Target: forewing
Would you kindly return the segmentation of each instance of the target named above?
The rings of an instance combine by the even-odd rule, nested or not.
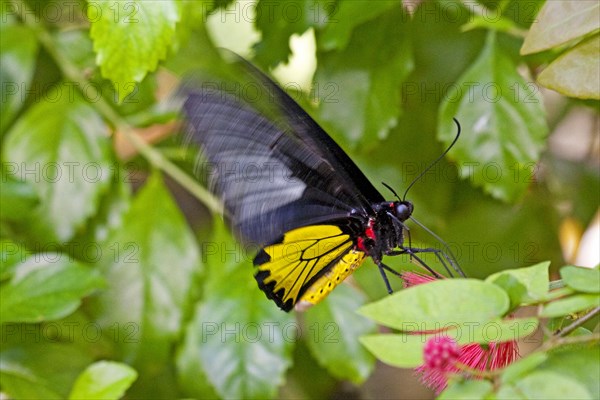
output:
[[[288,118],[269,107],[261,106],[259,101],[253,102],[241,95],[235,95],[218,90],[188,87],[185,91],[186,99],[182,108],[189,126],[188,142],[199,145],[204,155],[196,160],[196,170],[207,174],[212,191],[222,199],[227,218],[233,229],[243,240],[263,245],[270,243],[292,228],[344,217],[354,210],[358,210],[361,215],[368,215],[371,204],[332,153],[318,147],[317,142],[308,140],[309,132],[300,134],[289,124],[280,123]],[[271,94],[265,101],[270,102],[281,100]]]
[[[228,56],[237,61],[241,68],[263,86],[264,91],[270,95],[272,100],[267,103],[275,110],[272,115],[278,116],[277,121],[278,125],[284,126],[302,140],[305,145],[325,159],[333,166],[340,178],[352,183],[355,187],[359,189],[363,198],[370,204],[382,202],[384,199],[362,172],[344,151],[339,146],[310,116],[307,112],[282,89],[267,76],[254,66],[242,58],[233,53]]]

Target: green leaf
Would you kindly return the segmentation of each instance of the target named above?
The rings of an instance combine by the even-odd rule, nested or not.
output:
[[[175,3],[178,8],[178,14],[180,18],[176,26],[176,36],[171,46],[171,50],[172,54],[167,58],[171,58],[181,50],[188,46],[191,36],[194,35],[193,39],[198,41],[198,37],[195,35],[199,29],[199,27],[204,25],[207,21],[209,14],[212,10],[204,4],[199,7],[197,2],[181,1],[176,1]],[[215,42],[208,45],[214,46]]]
[[[592,331],[586,328],[582,327],[578,327],[570,333],[569,332],[569,336],[581,336],[588,335],[592,334]]]
[[[0,295],[0,316],[2,323],[11,322],[36,322],[59,319],[75,311],[81,303],[81,298],[88,295],[97,289],[103,287],[103,280],[98,272],[69,259],[68,255],[56,253],[39,253],[29,257],[25,262],[15,267],[14,275],[10,281],[2,286],[2,291]]]
[[[423,364],[423,349],[425,342],[424,336],[420,335],[390,334],[375,334],[360,337],[360,341],[370,352],[376,356],[378,360],[390,365],[402,368],[414,368]]]
[[[10,323],[2,326],[1,338],[3,345],[8,344],[20,347],[36,343],[63,343],[77,348],[80,353],[96,358],[114,357],[113,344],[120,339],[112,330],[102,330],[98,324],[86,315],[87,311],[85,306],[79,308],[74,312],[61,319],[34,324],[28,323]],[[78,375],[92,361],[91,357],[77,372]],[[65,391],[71,387],[72,381],[68,388],[64,388]]]
[[[490,321],[482,324],[478,323],[465,323],[447,331],[448,336],[455,339],[460,344],[478,343],[501,342],[514,341],[532,334],[536,331],[539,323],[537,318],[532,317],[530,318],[519,318]]]
[[[256,3],[256,10],[255,27],[261,34],[260,40],[253,45],[255,56],[254,60],[265,67],[274,67],[281,62],[287,63],[292,51],[289,44],[291,34],[301,35],[309,28],[318,24],[320,19],[325,19],[327,14],[320,3],[309,0],[296,0],[283,3],[279,2],[272,2],[267,0]]]
[[[566,266],[560,269],[560,274],[565,284],[575,290],[580,292],[589,293],[600,293],[600,269],[586,268],[571,266]]]
[[[197,306],[192,321],[186,329],[186,339],[179,353],[178,364],[187,386],[185,390],[195,397],[206,396],[206,384],[191,382],[197,376],[205,376],[220,397],[225,398],[275,398],[278,387],[283,384],[285,371],[290,367],[292,348],[302,331],[292,315],[278,309],[258,288],[255,280],[252,276],[251,257],[239,251],[239,247],[221,226],[203,249],[210,275],[206,284],[205,296]],[[196,358],[197,362],[191,362],[189,357]]]
[[[40,335],[33,334],[24,335],[37,341],[36,343],[24,343],[22,337],[19,344],[4,345],[0,354],[0,380],[2,384],[2,392],[7,394],[9,398],[22,399],[63,399],[67,397],[69,389],[73,384],[79,372],[92,361],[92,357],[82,352],[80,348],[68,343],[48,343],[40,340]],[[29,332],[36,332],[30,327]]]
[[[320,99],[319,112],[320,120],[325,122],[353,144],[373,144],[387,136],[390,129],[397,125],[401,109],[400,86],[414,68],[414,64],[409,37],[409,24],[400,22],[407,19],[400,3],[396,3],[395,7],[380,17],[367,22],[354,29],[349,42],[343,51],[319,52],[317,69],[315,75],[315,95]],[[319,36],[316,45],[321,46]]]
[[[228,7],[237,0],[213,0],[213,5],[212,9],[209,10],[211,11],[216,10],[220,8],[222,8],[224,9]]]
[[[595,307],[600,306],[600,295],[596,294],[583,294],[579,295],[574,295],[548,303],[542,310],[539,315],[544,318],[549,318],[567,315]]]
[[[325,51],[334,50],[342,50],[348,45],[353,31],[356,27],[370,20],[375,20],[380,14],[398,6],[398,2],[393,0],[380,0],[375,2],[366,0],[356,1],[348,2],[341,2],[336,5],[333,12],[330,11],[329,20],[319,40],[320,48]]]
[[[134,177],[141,166],[134,166],[130,170],[120,167],[115,169],[115,175],[108,192],[101,198],[97,213],[87,224],[85,235],[76,237],[77,241],[82,242],[82,246],[72,246],[76,249],[81,248],[82,253],[81,258],[91,262],[97,262],[98,260],[85,253],[86,247],[86,241],[97,247],[98,243],[104,243],[112,231],[119,228],[123,223],[123,218],[131,205],[132,199],[132,187],[139,183]]]
[[[133,382],[137,377],[137,372],[129,366],[121,363],[105,361],[100,361],[91,365],[79,375],[68,398],[74,400],[81,399],[116,400],[121,398]]]
[[[496,33],[489,32],[486,42],[479,56],[453,86],[454,90],[449,90],[439,109],[438,137],[448,144],[454,139],[456,130],[452,118],[456,117],[462,126],[462,135],[449,155],[463,166],[458,171],[463,178],[469,178],[474,185],[481,187],[489,194],[496,198],[506,201],[514,201],[523,196],[529,185],[529,181],[515,178],[526,175],[533,164],[537,162],[545,144],[545,140],[548,130],[540,97],[537,94],[538,90],[534,84],[526,82],[517,72],[513,62],[496,43]]]
[[[548,269],[551,262],[547,261],[529,267],[512,270],[505,270],[489,276],[485,281],[496,284],[501,287],[508,293],[511,300],[511,308],[514,308],[524,303],[530,303],[544,298],[548,292],[549,288],[549,278]]]
[[[93,104],[100,100],[95,96],[101,96],[109,102],[121,116],[128,116],[128,123],[135,126],[146,126],[150,124],[131,117],[133,113],[146,113],[159,112],[152,109],[156,101],[156,80],[154,76],[148,75],[137,84],[130,81],[120,84],[113,84],[110,80],[102,78],[96,63],[96,55],[93,48],[93,42],[87,30],[65,30],[56,32],[53,36],[55,44],[62,54],[89,76],[89,82],[82,87],[85,98]],[[112,8],[115,12],[120,3],[113,3]],[[96,7],[96,2],[91,7]],[[131,9],[134,5],[127,6]],[[97,93],[91,89],[97,89]],[[122,96],[121,101],[118,96]],[[122,9],[126,6],[121,5]],[[120,100],[120,104],[116,104]]]
[[[477,29],[489,29],[494,30],[498,32],[505,32],[507,33],[518,32],[517,23],[508,18],[501,16],[497,20],[497,18],[490,19],[488,15],[478,15],[476,14],[469,17],[469,22],[463,25],[461,29],[464,32]]]
[[[193,314],[193,318],[185,328],[183,340],[178,348],[176,357],[177,375],[177,381],[184,395],[194,398],[203,399],[210,399],[219,397],[208,379],[202,359],[199,356],[201,347],[206,343],[205,337],[207,325],[203,325],[200,314],[201,310],[199,304]],[[214,328],[211,324],[211,333]]]
[[[141,82],[148,72],[156,69],[158,62],[166,57],[167,51],[175,37],[175,26],[179,20],[178,9],[174,1],[168,0],[156,2],[146,2],[138,0],[134,0],[127,2],[117,2],[106,0],[92,2],[93,6],[87,5],[87,16],[91,22],[90,35],[94,42],[94,50],[97,54],[96,61],[100,68],[103,76],[113,82],[118,93],[120,102],[135,89],[133,82]]]
[[[502,386],[497,393],[497,399],[545,399],[549,400],[576,399],[593,399],[586,389],[581,383],[574,379],[562,376],[559,374],[549,371],[536,371],[517,381],[513,384],[509,386]]]
[[[491,382],[484,380],[462,380],[451,385],[441,393],[437,400],[465,400],[488,399],[488,394],[494,390]]]
[[[40,202],[34,188],[31,183],[16,180],[11,176],[5,176],[3,170],[2,177],[2,189],[0,192],[0,218],[6,220],[17,220],[22,219],[29,215],[31,210]]]
[[[320,399],[331,398],[333,393],[336,393],[336,388],[339,388],[339,381],[330,375],[328,371],[321,367],[312,355],[306,345],[306,341],[302,340],[297,343],[294,349],[293,360],[293,365],[287,373],[285,385],[281,389],[279,393],[279,398],[294,397],[288,393],[292,392],[297,393],[296,397],[301,398]],[[302,388],[298,391],[296,387]]]
[[[241,278],[230,281],[239,287],[223,288],[198,305],[192,322],[187,329],[184,347],[180,351],[177,364],[180,370],[180,380],[184,385],[184,391],[196,397],[210,396],[212,386],[221,398],[272,398],[276,396],[278,387],[283,384],[285,371],[291,364],[291,352],[293,345],[299,334],[300,328],[291,315],[285,314],[270,303],[258,289],[250,286],[248,277],[241,274]],[[205,384],[204,379],[208,381],[210,385]]]
[[[27,98],[27,93],[34,70],[38,45],[34,32],[26,26],[19,24],[6,24],[3,16],[3,23],[0,27],[0,47],[2,50],[0,53],[0,82],[2,89],[2,98],[0,101],[0,134],[3,134],[15,117]]]
[[[339,285],[324,301],[308,310],[305,314],[305,323],[310,333],[305,338],[307,345],[315,359],[333,376],[339,379],[349,380],[356,384],[364,382],[373,370],[375,361],[371,354],[365,350],[359,342],[359,337],[365,334],[376,332],[376,326],[372,321],[356,313],[356,309],[365,303],[365,296],[356,289],[349,285]]]
[[[98,78],[96,62],[95,60],[96,56],[93,50],[93,43],[87,30],[77,29],[71,30],[58,30],[52,33],[52,37],[57,48],[69,61],[73,63],[81,70],[85,70],[88,77],[94,80]],[[84,88],[83,92],[86,96],[88,91]],[[85,15],[83,8],[78,11]],[[88,98],[91,102],[96,99]],[[96,86],[96,82],[94,82],[93,86]],[[103,88],[96,87],[100,90]]]
[[[57,239],[63,241],[70,239],[78,228],[83,226],[87,218],[95,213],[101,196],[109,187],[112,174],[110,163],[110,144],[107,134],[107,128],[96,111],[78,95],[76,90],[70,92],[60,85],[58,91],[51,96],[58,96],[56,101],[46,100],[30,108],[19,120],[8,134],[3,147],[4,166],[7,174],[32,185],[41,201],[40,207],[32,215],[32,223],[43,223]],[[51,241],[53,237],[43,237],[44,242]]]
[[[538,81],[541,85],[556,91],[567,96],[584,99],[600,99],[600,78],[597,73],[600,68],[600,33],[585,41],[580,43],[560,56],[539,74]]]
[[[592,32],[600,28],[600,4],[594,1],[582,2],[558,1],[548,1],[539,12],[526,37],[521,50],[522,55],[534,53],[553,48],[566,43],[572,40]]]
[[[503,371],[502,376],[502,383],[510,383],[516,381],[535,369],[535,368],[548,359],[548,354],[541,352],[536,352],[522,359],[521,359],[510,365]]]
[[[493,284],[471,279],[457,279],[455,280],[441,280],[403,290],[360,308],[360,313],[384,325],[407,332],[436,330],[454,327],[463,323],[482,324],[502,316],[509,309],[509,298],[505,291]]]
[[[591,398],[596,399],[600,398],[600,385],[598,379],[600,375],[600,363],[598,363],[598,355],[600,351],[600,347],[597,342],[589,346],[553,352],[549,354],[548,360],[538,367],[536,370],[552,371],[556,374],[572,380],[585,387]],[[564,398],[574,398],[571,394]]]
[[[18,264],[24,262],[29,254],[29,251],[24,246],[14,242],[9,239],[0,239],[0,281],[10,278],[14,274],[14,270]]]
[[[166,381],[173,378],[168,362],[171,356],[171,348],[179,338],[183,329],[183,318],[190,308],[190,290],[199,266],[199,252],[194,237],[177,206],[165,187],[160,173],[154,172],[134,199],[130,208],[122,218],[122,225],[112,230],[102,245],[102,260],[98,263],[108,282],[108,288],[93,300],[93,311],[102,329],[111,329],[125,339],[117,343],[121,356],[133,365],[141,375],[134,388],[150,390],[152,382],[158,379]],[[175,397],[172,386],[165,384],[154,390],[154,397]],[[135,393],[146,398],[151,392]]]

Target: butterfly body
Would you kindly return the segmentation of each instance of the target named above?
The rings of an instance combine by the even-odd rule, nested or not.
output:
[[[404,248],[405,221],[412,215],[413,205],[406,201],[386,201],[349,157],[301,107],[267,77],[250,64],[241,60],[242,70],[259,90],[263,101],[258,101],[256,95],[251,98],[239,92],[233,94],[205,87],[186,89],[183,111],[188,127],[187,143],[201,147],[195,160],[198,174],[207,178],[211,189],[222,201],[226,219],[239,239],[261,248],[254,259],[255,275],[259,287],[283,310],[302,309],[319,302],[369,257],[378,265],[389,291],[391,290],[383,269],[396,273],[381,263],[384,255],[410,254],[413,258],[417,249]]]
[[[374,204],[372,207],[374,215],[369,217],[367,222],[364,224],[362,232],[357,238],[356,249],[366,253],[376,261],[381,260],[383,254],[388,255],[393,254],[396,249],[403,245],[405,228],[404,223],[412,213],[413,207],[412,203],[405,201],[395,201],[393,202],[385,202]]]

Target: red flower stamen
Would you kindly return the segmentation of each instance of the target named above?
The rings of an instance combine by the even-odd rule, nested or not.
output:
[[[401,278],[403,281],[403,287],[406,288],[414,286],[431,282],[437,280],[437,278],[433,276],[410,271],[406,271],[401,273]]]
[[[441,368],[432,368],[431,363],[427,363],[427,357],[424,364],[416,369],[417,374],[421,375],[421,381],[426,385],[432,389],[438,394],[446,388],[450,376],[461,371],[461,366],[465,366],[473,370],[486,371],[491,371],[496,369],[503,368],[515,361],[518,356],[518,347],[516,341],[509,341],[498,343],[494,342],[484,345],[473,343],[459,347],[459,354],[455,362],[446,364]],[[428,353],[424,350],[424,356]],[[473,376],[476,379],[481,377]]]

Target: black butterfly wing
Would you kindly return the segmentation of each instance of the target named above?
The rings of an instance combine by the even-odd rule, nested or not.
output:
[[[294,101],[288,94],[257,68],[237,55],[231,54],[256,81],[261,83],[266,91],[272,95],[272,100],[267,104],[272,104],[277,111],[273,114],[281,116],[282,124],[290,129],[313,151],[329,161],[336,171],[340,180],[353,182],[356,189],[363,199],[367,201],[367,206],[384,201],[381,195],[357,166],[343,150],[310,116],[307,112]]]
[[[185,89],[183,109],[189,128],[188,141],[202,148],[202,155],[196,161],[197,170],[206,173],[212,191],[222,199],[227,220],[239,238],[262,247],[254,261],[256,267],[255,276],[260,288],[285,311],[318,303],[338,284],[362,264],[366,254],[355,249],[356,240],[368,218],[373,215],[372,204],[382,202],[383,198],[346,154],[296,102],[266,76],[249,64],[242,61],[243,70],[251,79],[236,91],[215,90],[215,81],[205,87],[189,86]],[[246,92],[251,82],[258,91]]]
[[[211,189],[222,199],[226,215],[233,229],[242,239],[263,246],[275,242],[285,233],[294,228],[345,218],[353,211],[358,215],[371,215],[371,203],[383,201],[382,197],[358,168],[343,151],[300,106],[268,78],[248,64],[244,68],[253,77],[253,81],[261,96],[247,97],[241,89],[236,94],[210,88],[187,87],[183,110],[189,126],[188,140],[201,146],[204,158],[200,163],[208,173]]]

